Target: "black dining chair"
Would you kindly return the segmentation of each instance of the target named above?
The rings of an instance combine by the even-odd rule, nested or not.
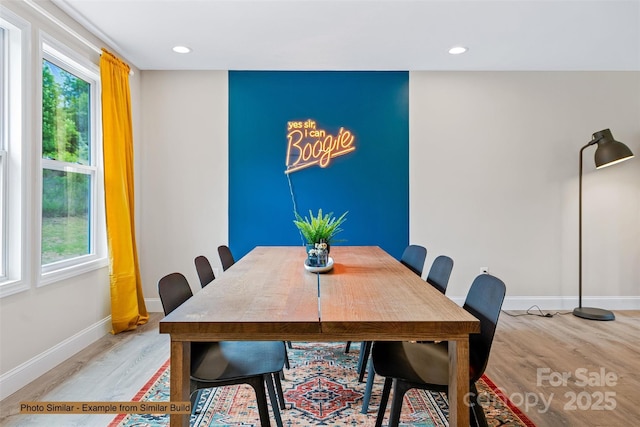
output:
[[[418,245],[413,245],[413,244],[406,247],[401,257],[400,262],[404,265],[410,269],[419,276],[422,276],[425,261],[427,253],[427,249],[425,247]]]
[[[191,342],[191,367],[190,376],[192,409],[196,407],[197,390],[232,385],[249,384],[255,391],[261,426],[270,426],[270,421],[265,389],[266,384],[277,426],[281,427],[282,423],[279,408],[284,408],[284,402],[276,397],[273,380],[279,383],[285,360],[285,347],[282,341],[222,341],[218,342]],[[187,280],[181,273],[172,273],[160,279],[158,286],[159,293],[165,315],[169,314],[193,295]],[[278,391],[281,395],[281,385]]]
[[[425,261],[427,253],[427,249],[423,246],[411,244],[406,247],[401,257],[400,262],[419,276],[422,276]],[[358,374],[358,381],[363,382],[365,373],[367,369],[367,363],[370,354],[372,342],[368,341],[361,342],[360,349],[359,358],[357,366]],[[350,342],[346,343],[345,353],[348,353],[350,348]]]
[[[236,262],[231,252],[229,247],[225,245],[220,245],[218,248],[218,252],[222,266],[223,272],[232,266]]]
[[[202,288],[203,288],[210,283],[215,279],[215,275],[213,271],[212,267],[207,257],[203,255],[195,257],[194,261],[199,280]]]
[[[409,390],[415,388],[444,392],[448,392],[449,372],[448,342],[429,343],[411,342],[374,342],[372,350],[372,361],[376,373],[385,377],[381,400],[375,425],[378,427],[382,425],[392,384],[394,389],[389,420],[389,427],[398,427],[404,394]],[[475,384],[483,374],[486,368],[499,316],[506,290],[505,284],[499,278],[484,273],[474,280],[467,295],[463,308],[480,321],[480,333],[469,335],[470,412],[470,421],[477,426],[487,426],[485,415],[478,401],[478,392]]]
[[[451,258],[445,255],[440,255],[434,259],[426,279],[427,282],[443,294],[445,294],[453,267],[454,262]]]
[[[443,294],[445,294],[454,263],[453,262],[452,258],[445,255],[440,255],[434,259],[429,271],[426,281],[428,283]],[[372,364],[368,363],[368,357],[371,347],[371,343],[369,342],[369,347],[365,350],[367,353],[367,359],[361,363],[367,363],[368,368],[367,373],[367,380],[365,388],[365,393],[363,397],[363,403],[361,413],[366,414],[368,411],[368,406],[374,382],[375,373]]]

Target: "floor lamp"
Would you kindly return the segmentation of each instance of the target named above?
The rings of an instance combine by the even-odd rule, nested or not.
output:
[[[587,147],[597,144],[597,148],[595,154],[595,160],[596,170],[608,166],[633,158],[634,156],[630,149],[624,144],[614,139],[610,130],[606,129],[593,134],[591,141],[581,148],[580,153],[579,180],[579,306],[572,311],[574,315],[582,318],[594,320],[615,320],[613,312],[599,308],[587,307],[582,307],[582,196],[583,152]]]

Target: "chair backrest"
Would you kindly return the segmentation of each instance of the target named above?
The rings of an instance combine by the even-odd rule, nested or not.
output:
[[[234,257],[233,256],[228,246],[224,245],[222,245],[218,247],[218,253],[220,257],[220,260],[222,265],[223,271],[225,271],[235,263]]]
[[[163,306],[164,314],[167,315],[178,307],[192,296],[193,294],[185,276],[180,273],[172,273],[165,276],[159,280],[158,287],[159,295]]]
[[[418,245],[408,245],[404,251],[400,260],[401,263],[403,264],[419,276],[422,276],[425,261],[427,253],[427,251],[425,247]]]
[[[453,261],[449,256],[441,255],[436,257],[431,266],[426,281],[442,293],[445,294],[446,290],[453,266]]]
[[[196,269],[202,288],[213,281],[215,277],[212,267],[207,257],[203,255],[195,257],[194,261]]]
[[[475,278],[467,295],[463,308],[476,317],[481,322],[481,330],[479,334],[471,334],[469,338],[470,344],[469,352],[470,356],[471,381],[475,383],[482,375],[486,367],[499,316],[506,291],[505,284],[497,277],[487,274],[481,274]]]

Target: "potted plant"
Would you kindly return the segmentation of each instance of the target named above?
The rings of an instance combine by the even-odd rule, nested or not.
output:
[[[340,217],[334,217],[333,212],[323,215],[322,209],[319,209],[317,216],[314,216],[311,210],[309,210],[309,217],[305,216],[304,218],[294,211],[296,219],[293,221],[304,239],[306,240],[307,250],[315,249],[315,244],[320,243],[326,243],[329,252],[331,242],[335,240],[335,236],[343,230],[339,227],[346,221],[346,216],[348,212],[344,212]]]

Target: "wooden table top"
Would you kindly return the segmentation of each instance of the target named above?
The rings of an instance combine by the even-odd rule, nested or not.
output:
[[[360,337],[365,340],[382,340],[386,339],[399,340],[437,340],[450,339],[479,331],[479,323],[477,319],[427,283],[379,247],[344,247],[336,246],[331,248],[331,255],[334,260],[334,266],[331,272],[323,274],[320,280],[320,302],[323,333],[335,336],[348,335],[357,330]]]
[[[335,261],[331,272],[320,274],[307,272],[303,266],[306,255],[304,247],[295,247],[257,247],[220,276],[160,322],[160,332],[172,334],[173,339],[197,341],[211,339],[212,335],[221,340],[281,339],[291,340],[324,341],[401,339],[406,340],[451,339],[479,331],[479,321],[378,247],[368,246],[332,246],[330,255]]]
[[[306,271],[303,266],[306,255],[304,247],[257,247],[162,320],[160,326],[160,333],[179,334],[181,338],[197,341],[205,334],[215,333],[227,340],[277,339],[284,334],[291,336],[291,340],[298,339],[293,336],[298,333],[307,335],[320,334],[318,311],[318,276]]]

